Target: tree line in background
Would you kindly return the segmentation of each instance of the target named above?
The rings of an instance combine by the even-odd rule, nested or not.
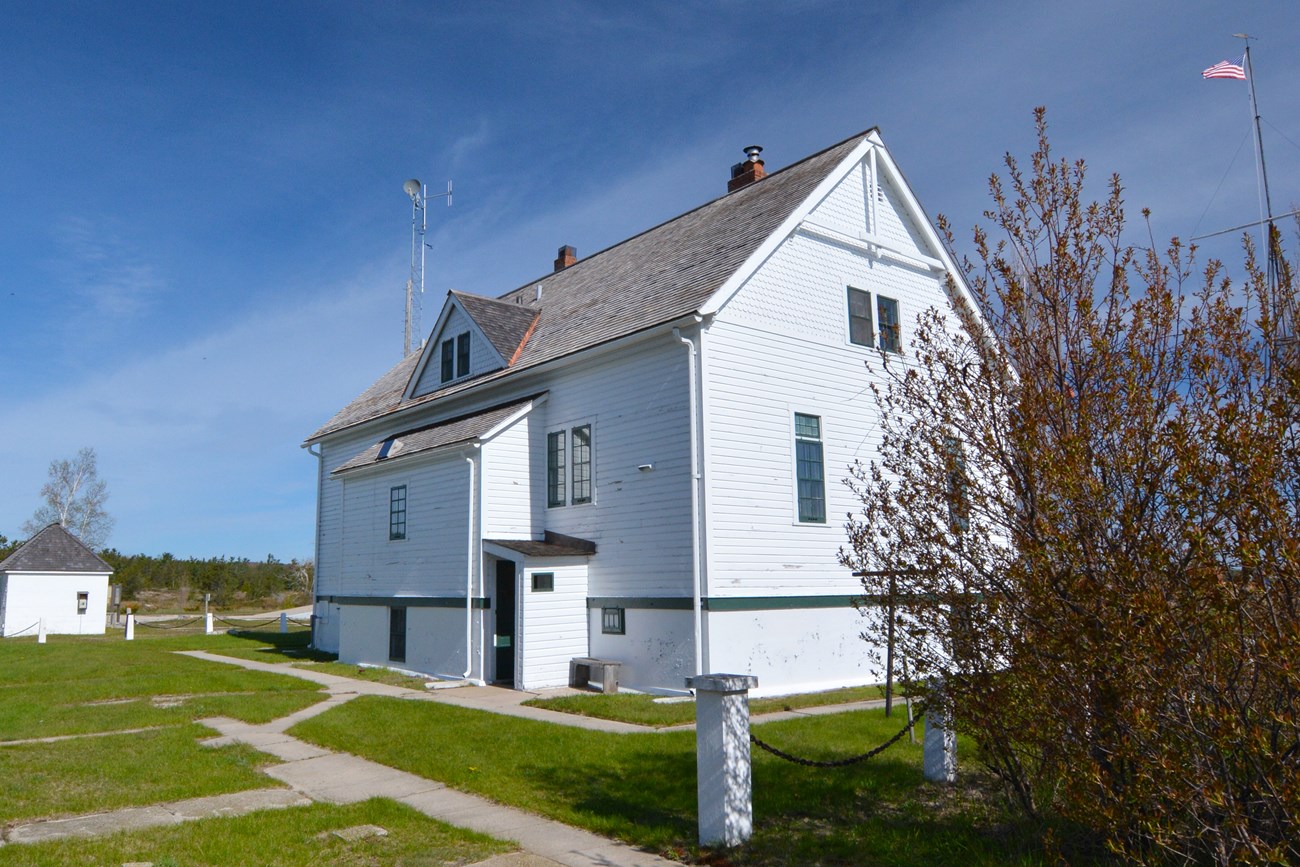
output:
[[[115,570],[110,581],[121,585],[123,603],[137,602],[149,591],[165,591],[175,594],[176,604],[183,608],[201,609],[204,594],[211,594],[210,606],[221,608],[252,604],[262,600],[288,604],[304,604],[308,601],[314,574],[314,565],[310,560],[281,562],[271,555],[263,561],[224,557],[180,559],[166,553],[156,556],[142,554],[126,555],[111,548],[98,553]]]
[[[1053,157],[1040,108],[1038,146],[1026,168],[1007,156],[1008,178],[992,177],[989,227],[975,231],[977,261],[965,267],[984,316],[924,314],[906,364],[891,363],[892,380],[878,392],[883,439],[879,460],[852,468],[850,483],[863,505],[849,520],[843,563],[863,575],[871,639],[892,638],[914,674],[941,678],[959,725],[1019,808],[1055,829],[1057,846],[1097,841],[1128,863],[1300,864],[1300,363],[1295,350],[1293,279],[1272,227],[1266,264],[1245,241],[1245,281],[1230,284],[1214,260],[1198,275],[1183,244],[1128,241],[1122,187],[1112,176],[1106,198],[1090,202],[1084,195],[1084,165]]]
[[[286,605],[308,604],[314,577],[314,563],[310,560],[281,562],[271,554],[263,562],[234,557],[194,558],[177,558],[167,552],[159,556],[141,554],[127,555],[110,548],[98,553],[114,569],[111,582],[122,585],[122,602],[139,609],[141,597],[153,592],[165,592],[180,608],[201,609],[204,594],[210,594],[212,607],[251,606],[263,601]],[[6,558],[22,544],[21,540],[10,540],[0,534],[0,560]]]

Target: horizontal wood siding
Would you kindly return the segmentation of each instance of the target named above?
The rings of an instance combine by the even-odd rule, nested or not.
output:
[[[532,495],[545,529],[597,542],[599,552],[590,559],[589,580],[592,595],[681,595],[691,592],[690,530],[690,466],[686,347],[666,334],[644,344],[565,369],[545,382],[550,396],[532,415]],[[546,432],[592,424],[593,503],[546,508]],[[640,465],[652,465],[649,471],[638,470]]]
[[[838,547],[846,543],[845,516],[857,506],[843,481],[853,460],[868,462],[878,455],[879,427],[870,385],[884,383],[879,351],[848,342],[846,286],[852,286],[899,301],[905,365],[917,314],[929,307],[949,308],[940,274],[798,233],[789,238],[722,309],[707,331],[705,342],[706,460],[709,596],[853,594],[860,586],[837,562]],[[799,523],[795,495],[794,412],[821,418],[826,492],[826,524]],[[862,174],[856,169],[808,218],[855,237],[865,224],[850,233],[846,219],[864,219]],[[891,213],[892,192],[876,205],[880,224],[906,228],[911,219]],[[896,232],[896,242],[916,254],[932,255]]]
[[[380,470],[360,472],[343,476],[341,568],[336,595],[463,595],[465,591],[469,509],[469,464],[462,453],[455,452],[432,459],[415,459]],[[389,540],[389,503],[391,486],[407,485],[407,537],[403,540]]]
[[[529,434],[530,418],[525,416],[483,446],[484,486],[486,497],[484,520],[484,538],[531,539],[534,534],[531,463],[535,460],[545,461],[544,453],[539,455],[531,452]]]
[[[587,618],[586,600],[588,595],[587,562],[567,559],[563,561],[525,569],[518,595],[518,609],[521,632],[519,649],[523,664],[517,669],[523,675],[519,679],[519,688],[534,689],[567,685],[569,661],[575,657],[588,655]],[[553,573],[553,591],[532,591],[532,576],[537,573]]]

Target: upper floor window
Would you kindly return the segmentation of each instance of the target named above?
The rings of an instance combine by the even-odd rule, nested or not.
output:
[[[850,343],[870,347],[874,345],[874,337],[870,293],[853,287],[847,287],[848,303],[849,333]]]
[[[469,373],[470,361],[470,332],[465,332],[457,336],[456,341],[456,374],[457,378],[465,376]]]
[[[593,502],[593,459],[592,424],[573,425],[570,429],[550,432],[547,437],[547,504],[551,507],[584,504]]]
[[[820,417],[796,412],[795,417],[795,455],[797,484],[798,518],[801,523],[826,523],[823,450]]]
[[[591,426],[587,424],[572,428],[572,492],[571,503],[576,504],[590,503],[592,499],[591,455]]]
[[[877,317],[880,333],[880,349],[887,352],[901,353],[901,335],[898,300],[877,295]]]
[[[389,540],[402,540],[406,538],[406,521],[407,489],[405,485],[390,487],[390,513]]]
[[[548,506],[562,506],[566,504],[566,432],[562,430],[549,433],[547,440],[547,492]]]
[[[442,341],[440,349],[440,376],[441,382],[447,382],[453,379],[465,376],[469,373],[470,361],[470,332],[464,332],[453,338],[448,338]]]

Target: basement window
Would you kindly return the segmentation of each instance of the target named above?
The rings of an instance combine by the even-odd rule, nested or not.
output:
[[[390,607],[389,652],[389,660],[396,662],[406,662],[407,615],[407,607]]]
[[[602,607],[602,634],[625,635],[625,609],[621,607]]]

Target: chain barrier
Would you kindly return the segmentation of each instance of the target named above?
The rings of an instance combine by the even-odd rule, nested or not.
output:
[[[145,622],[138,619],[135,620],[135,625],[141,627],[167,630],[185,628],[204,619],[200,617],[196,617],[181,623]]]
[[[220,617],[214,615],[214,620],[225,624],[233,628],[242,629],[254,629],[274,624],[278,625],[280,621],[278,617],[274,619],[258,623],[251,623],[247,621],[240,620],[236,621]]]
[[[843,767],[859,763],[880,754],[896,743],[913,728],[926,712],[926,706],[922,704],[913,710],[913,716],[898,733],[879,746],[859,755],[837,760],[821,761],[797,757],[762,741],[751,732],[750,737],[751,742],[766,751],[787,761],[808,767],[830,768]]]
[[[41,621],[39,620],[28,627],[13,633],[10,633],[8,637],[21,637],[26,633],[34,629],[38,629]]]

